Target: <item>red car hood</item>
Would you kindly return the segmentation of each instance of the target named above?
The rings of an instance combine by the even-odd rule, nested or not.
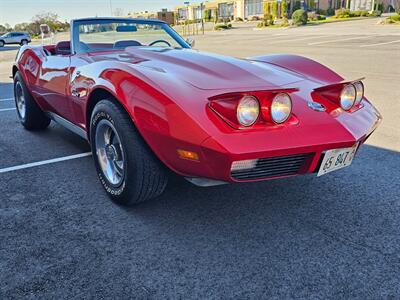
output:
[[[167,73],[175,78],[186,82],[200,89],[208,90],[221,89],[271,89],[281,87],[296,87],[290,85],[303,80],[299,75],[273,65],[214,54],[185,49],[146,48],[128,47],[125,51],[118,53],[99,53],[92,56],[95,61],[113,59],[127,63],[131,63],[138,66],[150,68],[156,71]]]

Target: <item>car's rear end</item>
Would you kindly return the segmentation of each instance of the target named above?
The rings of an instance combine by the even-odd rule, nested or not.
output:
[[[321,175],[350,165],[358,149],[376,128],[381,120],[380,114],[363,95],[363,87],[360,81],[339,83],[329,86],[316,88],[316,84],[305,81],[297,84],[298,88],[280,89],[265,91],[230,93],[210,97],[207,106],[207,116],[216,129],[202,143],[198,148],[189,147],[188,157],[184,157],[188,162],[184,165],[180,165],[183,174],[194,174],[187,177],[202,177],[190,181],[202,185],[211,185],[223,182],[244,182],[265,180],[315,172]],[[346,86],[353,93],[354,99],[347,104]],[[201,163],[197,165],[189,161],[197,161]],[[243,101],[247,107],[240,107]],[[258,111],[254,117],[254,110]]]

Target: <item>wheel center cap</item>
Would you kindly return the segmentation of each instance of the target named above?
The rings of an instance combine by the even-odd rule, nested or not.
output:
[[[117,157],[117,153],[114,145],[107,145],[105,149],[106,155],[109,160],[115,160]]]

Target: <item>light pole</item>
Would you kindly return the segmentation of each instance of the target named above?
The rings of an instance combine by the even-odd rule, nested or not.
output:
[[[184,5],[186,6],[185,24],[185,28],[187,25],[187,35],[190,35],[190,27],[188,17],[189,19],[189,7],[190,3],[191,2],[187,1],[185,3],[184,1]]]
[[[110,12],[112,17],[113,15],[113,11],[112,4],[112,0],[109,0],[110,8]]]
[[[201,12],[201,16],[202,32],[203,36],[205,32],[203,31],[205,31],[204,26],[204,17],[203,12],[204,8],[203,3],[202,1],[200,5]]]

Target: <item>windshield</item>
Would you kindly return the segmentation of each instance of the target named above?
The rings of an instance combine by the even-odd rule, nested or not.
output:
[[[167,24],[159,22],[140,20],[100,20],[78,21],[74,21],[74,46],[77,53],[109,50],[116,49],[124,49],[133,46],[152,46],[161,47],[184,48],[189,48],[189,45],[172,29]]]

